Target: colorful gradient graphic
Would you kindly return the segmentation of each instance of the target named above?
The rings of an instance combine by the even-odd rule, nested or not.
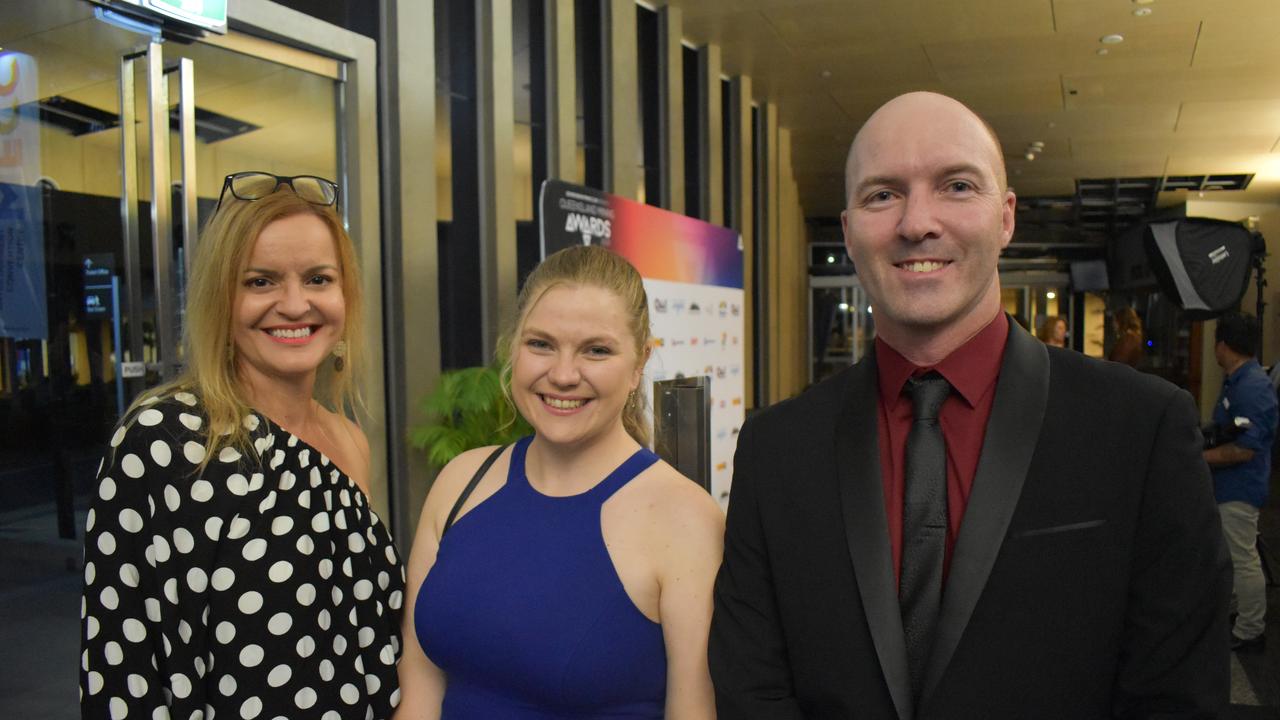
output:
[[[610,247],[633,264],[644,278],[742,289],[743,285],[743,254],[736,231],[645,204],[610,195],[609,204],[614,214]]]

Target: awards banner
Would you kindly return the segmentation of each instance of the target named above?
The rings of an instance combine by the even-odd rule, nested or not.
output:
[[[644,389],[652,407],[652,382],[678,377],[708,376],[711,392],[711,495],[727,506],[737,437],[744,418],[743,251],[737,231],[588,188],[557,181],[545,181],[540,194],[542,257],[570,246],[584,244],[603,245],[624,257],[641,273],[648,297],[654,349],[645,371]]]

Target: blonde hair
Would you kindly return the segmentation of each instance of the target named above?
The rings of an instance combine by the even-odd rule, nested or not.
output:
[[[640,274],[629,262],[616,253],[599,246],[575,246],[557,252],[548,257],[531,272],[518,296],[514,320],[499,340],[498,346],[502,390],[510,403],[511,396],[512,363],[520,333],[529,313],[546,292],[557,286],[584,286],[604,289],[619,299],[630,322],[628,328],[634,342],[638,366],[643,366],[647,359],[651,341],[651,332],[647,297]],[[622,414],[623,425],[630,436],[644,447],[651,444],[651,430],[647,422],[645,394],[638,387],[628,399]]]
[[[363,301],[355,247],[334,207],[311,204],[285,186],[258,200],[246,201],[228,195],[204,228],[190,265],[192,270],[187,292],[183,344],[186,368],[176,379],[140,394],[124,416],[130,419],[141,406],[184,390],[197,395],[207,415],[205,463],[223,447],[234,446],[252,456],[248,430],[241,424],[251,407],[237,375],[233,337],[236,298],[243,274],[261,231],[272,222],[299,215],[311,215],[323,221],[334,240],[345,307],[345,320],[342,338],[347,344],[341,373],[322,365],[313,394],[337,412],[363,406],[356,379],[364,368],[366,351],[363,346]]]

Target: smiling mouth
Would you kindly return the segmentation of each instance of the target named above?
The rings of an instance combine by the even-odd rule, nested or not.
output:
[[[262,330],[274,340],[288,344],[301,344],[309,342],[315,332],[320,327],[313,325],[306,325],[306,326],[290,328],[270,328]]]
[[[566,399],[556,398],[544,395],[539,396],[546,405],[558,410],[575,410],[585,405],[589,401],[585,399]]]
[[[925,273],[939,270],[950,264],[949,262],[930,260],[921,260],[919,261],[911,261],[895,264],[895,266],[906,271],[916,273]]]

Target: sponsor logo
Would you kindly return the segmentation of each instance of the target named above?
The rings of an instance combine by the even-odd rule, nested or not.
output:
[[[727,439],[729,433],[726,429],[722,428],[716,433],[716,439],[723,440]]]
[[[731,431],[731,434],[735,436],[739,435],[740,431],[740,427],[734,426]]]
[[[740,315],[740,307],[737,303],[733,303],[730,307],[730,312],[731,316],[736,317]]]
[[[739,397],[734,397],[731,402],[733,406],[738,406],[742,404],[742,399],[739,395]]]
[[[690,302],[689,306],[689,310],[690,314],[699,314],[701,311],[701,307],[695,302]]]
[[[686,343],[681,339],[672,339],[671,344],[672,347],[682,346]]]
[[[655,312],[660,313],[666,313],[668,310],[668,301],[664,299],[655,298],[653,302],[654,302],[654,308]]]
[[[726,317],[728,310],[728,304],[724,301],[720,301],[718,308],[720,317]]]
[[[734,365],[730,367],[730,375],[736,376],[741,373],[741,369],[740,365]]]
[[[727,463],[725,462],[716,463],[715,470],[719,471],[723,471],[727,469]]]
[[[716,369],[716,377],[722,379],[726,377],[726,368],[722,366],[718,366]]]
[[[689,342],[691,346],[697,346],[699,343],[699,338],[696,337],[692,337]]]
[[[735,335],[735,336],[732,337],[732,344],[736,346],[737,345],[739,344],[739,337]]]
[[[686,308],[686,303],[682,300],[677,300],[672,303],[672,307],[674,311],[678,314],[683,313]]]
[[[663,347],[665,343],[664,339],[660,337],[655,337],[652,342],[654,347]]]
[[[726,401],[724,400],[720,400],[719,403],[719,407],[723,409],[724,408],[726,407]]]

